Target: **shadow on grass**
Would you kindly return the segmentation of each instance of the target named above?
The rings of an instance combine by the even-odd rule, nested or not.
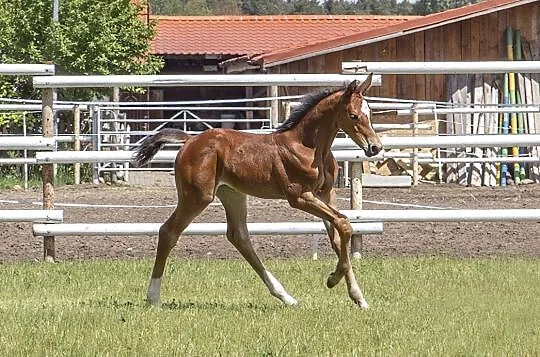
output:
[[[182,301],[174,300],[162,303],[160,308],[164,310],[193,310],[222,311],[245,311],[247,310],[265,312],[272,311],[277,311],[291,307],[286,306],[278,303],[274,304],[260,304],[249,302],[234,302],[212,301],[202,302]],[[122,301],[112,298],[103,298],[98,300],[92,300],[82,301],[79,305],[86,306],[119,309],[128,309],[153,308],[149,303],[143,300],[137,302],[126,300],[128,301]]]
[[[93,299],[79,302],[81,306],[100,307],[119,309],[120,308],[142,308],[146,304],[137,302],[129,301],[119,301],[113,298],[101,298],[103,299],[95,300]]]
[[[161,308],[171,310],[202,310],[239,311],[252,310],[264,312],[280,310],[287,307],[277,303],[274,305],[258,304],[250,302],[240,303],[208,301],[209,302],[200,302],[178,301],[173,299],[172,301],[162,303]]]

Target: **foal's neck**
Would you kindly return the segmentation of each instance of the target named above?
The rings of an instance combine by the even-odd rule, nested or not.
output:
[[[337,112],[336,107],[340,98],[339,94],[332,94],[323,100],[309,111],[299,124],[293,128],[299,140],[304,146],[316,149],[323,149],[325,152],[330,150],[333,141],[337,134],[339,128],[337,122]]]

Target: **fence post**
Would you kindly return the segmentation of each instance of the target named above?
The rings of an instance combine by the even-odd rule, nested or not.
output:
[[[46,138],[52,138],[54,133],[54,123],[53,104],[54,90],[51,88],[44,88],[42,92],[42,124],[43,136]],[[50,210],[54,209],[54,164],[43,164],[42,167],[43,195],[43,210]],[[44,236],[44,260],[48,262],[55,262],[55,236]]]
[[[100,151],[100,139],[101,141],[100,132],[100,122],[99,118],[100,108],[95,106],[91,106],[92,128],[92,150],[96,151]],[[99,163],[94,163],[92,173],[92,180],[94,184],[99,184]]]
[[[419,181],[419,171],[418,152],[418,148],[415,146],[413,149],[413,186],[414,186],[418,185]],[[412,131],[412,136],[415,137],[418,135],[418,105],[415,103],[412,108],[412,122],[413,126]]]
[[[362,162],[352,162],[350,166],[351,166],[350,199],[351,210],[362,210],[362,172],[363,174]],[[363,242],[363,238],[361,234],[353,234],[351,238],[351,251],[353,258],[358,259],[362,258]]]
[[[120,87],[113,87],[113,101],[116,105],[116,109],[113,112],[113,116],[114,120],[112,123],[112,128],[111,128],[114,133],[110,139],[112,144],[118,144],[120,141],[119,127],[120,127],[119,123],[120,117],[120,111],[118,106],[120,101]],[[118,171],[111,171],[110,178],[112,183],[117,183],[118,179]],[[118,150],[122,149],[119,146],[113,145],[110,150]],[[113,162],[112,167],[117,168],[117,164]]]
[[[73,117],[74,117],[73,121],[74,141],[73,147],[74,151],[80,151],[80,106],[76,105],[73,110]],[[80,171],[81,163],[74,163],[74,181],[75,185],[80,185]]]
[[[279,87],[277,86],[271,86],[270,89],[270,95],[273,99],[271,101],[271,127],[274,128],[278,126],[279,120],[279,101],[277,98],[279,95]]]

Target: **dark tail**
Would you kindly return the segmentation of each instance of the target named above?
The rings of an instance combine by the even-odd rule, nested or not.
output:
[[[174,129],[164,129],[160,131],[156,134],[152,136],[146,137],[141,144],[137,149],[134,159],[134,163],[136,167],[140,167],[148,163],[162,147],[164,144],[171,142],[184,142],[191,137],[190,135],[183,131],[178,129]]]

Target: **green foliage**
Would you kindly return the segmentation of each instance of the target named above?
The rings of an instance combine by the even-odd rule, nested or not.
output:
[[[211,3],[210,9],[213,15],[237,15],[241,14],[241,0],[211,0],[210,5]]]
[[[325,0],[323,3],[324,12],[327,14],[355,14],[355,4],[349,1],[343,0]]]
[[[24,186],[24,174],[22,165],[4,165],[0,167],[0,189],[11,188],[17,186],[21,187]],[[74,184],[74,169],[72,164],[59,164],[56,166],[55,181],[55,186],[71,185]],[[42,182],[41,165],[30,165],[28,173],[28,184],[30,188],[42,188]],[[81,164],[80,177],[82,182],[92,182],[92,165],[87,163],[85,164]],[[7,157],[14,158],[23,156],[14,152],[7,152]]]
[[[427,15],[427,14],[439,12],[479,2],[481,0],[418,0],[413,6],[414,12],[419,15]]]
[[[319,3],[317,0],[297,0],[295,1],[291,1],[290,4],[292,7],[292,12],[294,13],[307,14],[322,14],[323,12],[323,8]]]
[[[54,63],[58,74],[148,74],[157,73],[163,65],[161,58],[149,55],[150,42],[155,34],[155,23],[148,25],[138,16],[143,4],[133,5],[130,0],[80,0],[60,1],[59,23],[52,23],[52,0],[0,0],[0,8],[2,12],[0,18],[0,63]],[[0,82],[0,97],[39,98],[39,93],[33,89],[30,77],[1,77]],[[88,90],[60,90],[57,98],[80,99],[89,100],[101,93]]]
[[[249,15],[264,15],[285,14],[289,12],[289,8],[287,4],[282,0],[243,0],[241,5],[242,13]]]
[[[293,14],[401,14],[408,15],[412,13],[412,4],[405,0],[399,2],[395,0],[358,0],[354,1],[344,0],[222,0],[150,0],[151,7],[154,14],[177,15],[214,15],[235,14],[258,15]]]
[[[268,262],[269,268],[301,303],[297,308],[286,308],[270,295],[244,260],[170,260],[163,285],[163,308],[147,308],[144,298],[151,262],[135,260],[83,261],[54,264],[35,263],[0,264],[0,356],[58,356],[62,355],[83,356],[331,356],[537,356],[540,352],[538,322],[540,318],[540,264],[539,259],[506,258],[470,259],[434,258],[370,258],[354,263],[371,308],[364,312],[354,307],[347,296],[343,282],[334,289],[326,289],[324,281],[336,262],[329,260],[274,260]]]
[[[149,27],[137,15],[140,7],[132,6],[129,0],[98,1],[92,0],[70,0],[60,5],[60,23],[53,26],[52,37],[43,51],[51,54],[51,60],[56,63],[60,73],[97,74],[148,74],[155,73],[160,69],[161,61],[152,56],[148,56],[149,44],[155,34],[154,23]]]
[[[177,15],[190,15],[194,16],[199,15],[235,15],[241,13],[241,0],[159,0],[157,1],[150,1],[151,11],[154,14]]]

